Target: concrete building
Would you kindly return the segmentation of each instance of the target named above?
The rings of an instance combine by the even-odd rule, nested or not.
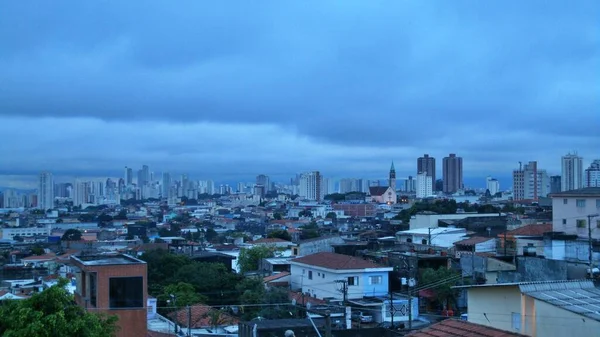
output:
[[[584,178],[584,187],[600,187],[600,159],[595,159],[585,171]]]
[[[75,300],[77,304],[90,312],[104,313],[110,315],[115,315],[119,317],[118,324],[120,328],[116,337],[146,336],[147,332],[147,267],[146,262],[127,255],[105,255],[91,256],[71,256],[71,262],[76,272],[76,281]]]
[[[561,192],[562,188],[562,178],[560,175],[556,175],[554,176],[550,176],[550,193],[556,193]]]
[[[409,193],[416,192],[416,181],[412,176],[408,176],[408,178],[404,180],[403,188],[402,191]]]
[[[496,193],[500,192],[500,187],[499,182],[497,179],[493,178],[490,176],[489,175],[486,179],[486,190],[488,190],[493,197]]]
[[[466,228],[443,228],[422,228],[396,232],[396,240],[401,243],[411,243],[435,246],[439,247],[448,248],[453,247],[454,243],[465,239],[467,234]]]
[[[38,204],[37,208],[44,210],[53,209],[54,207],[54,184],[53,177],[52,173],[48,172],[41,172],[39,176],[38,191]]]
[[[419,213],[411,217],[409,224],[409,229],[430,228],[437,228],[440,220],[460,220],[468,218],[490,218],[492,217],[497,218],[507,215],[503,213],[468,213],[448,214],[444,214],[430,213],[425,212],[423,213]]]
[[[529,200],[536,201],[541,197],[545,197],[549,194],[550,188],[550,182],[549,177],[546,171],[538,168],[537,161],[531,161],[524,165],[517,170],[513,170],[513,197],[515,201],[522,201]]]
[[[443,158],[443,189],[442,189],[444,193],[455,193],[459,190],[463,188],[463,162],[461,157],[457,157],[456,154],[449,154],[449,156]]]
[[[568,191],[578,189],[583,187],[583,158],[575,154],[570,154],[570,153],[562,157],[561,162],[562,171],[561,178],[561,191]]]
[[[424,156],[417,159],[417,173],[420,173],[425,172],[427,176],[431,177],[432,185],[433,188],[433,184],[436,180],[436,167],[435,158],[431,157],[427,154],[424,154]]]
[[[310,172],[304,173],[300,176],[299,183],[299,194],[300,196],[309,200],[321,201],[323,196],[321,187],[322,185],[322,177],[319,171]]]
[[[573,234],[584,238],[588,238],[588,225],[591,225],[593,229],[600,228],[600,217],[593,217],[589,218],[590,215],[598,215],[600,212],[600,187],[589,187],[552,194],[553,219],[552,223],[554,232],[563,232],[567,234]],[[600,239],[600,231],[596,230],[592,230],[592,237],[595,239]],[[587,223],[591,220],[592,224]]]
[[[162,175],[161,198],[168,198],[170,197],[171,185],[171,178],[170,173],[166,172],[165,171]]]
[[[417,174],[416,185],[416,198],[425,198],[431,196],[433,193],[433,180],[432,176],[428,175],[427,172],[421,172]]]
[[[595,287],[592,281],[546,281],[544,282],[528,282],[476,285],[454,287],[458,289],[466,289],[468,297],[468,306],[467,321],[507,331],[515,332],[534,337],[593,336],[597,336],[600,329],[600,290]]]

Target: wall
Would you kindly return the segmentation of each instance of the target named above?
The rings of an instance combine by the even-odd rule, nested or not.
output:
[[[444,219],[451,220],[460,220],[469,217],[489,217],[500,216],[496,213],[487,214],[465,213],[459,214],[417,214],[412,218],[410,220],[410,229],[427,228],[438,228],[438,220]]]
[[[479,324],[493,327],[504,330],[516,332],[512,325],[511,314],[516,313],[521,314],[521,293],[518,286],[493,286],[491,287],[476,287],[468,289],[468,321]]]
[[[558,232],[564,232],[568,234],[575,234],[581,237],[587,237],[588,235],[587,225],[585,228],[578,228],[576,224],[577,220],[579,219],[587,221],[587,215],[598,213],[599,210],[596,206],[597,199],[600,200],[600,195],[590,197],[569,197],[565,198],[561,197],[556,197],[552,198],[553,216],[553,231]],[[585,207],[577,207],[576,202],[577,199],[585,199]],[[600,239],[600,231],[596,230],[592,232],[592,237],[596,239]],[[600,218],[596,218],[591,220],[593,221],[592,228],[596,228],[595,221],[600,219]],[[566,224],[563,224],[563,219],[566,220]],[[564,200],[568,200],[565,205]]]
[[[538,337],[552,337],[575,336],[579,337],[590,336],[598,336],[600,329],[600,322],[557,307],[539,300],[535,300],[536,317],[535,320],[535,333],[531,336]]]
[[[345,242],[341,237],[337,236],[331,236],[333,237],[328,237],[306,240],[299,243],[299,248],[298,255],[303,256],[317,253],[322,252],[334,252],[332,245],[337,244],[341,244]]]
[[[498,274],[498,283],[517,282],[541,281],[560,280],[568,280],[568,264],[566,261],[552,260],[535,257],[517,257],[516,262],[516,271],[500,271]]]

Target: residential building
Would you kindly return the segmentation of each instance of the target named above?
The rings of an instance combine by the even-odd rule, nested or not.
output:
[[[553,219],[552,223],[554,232],[563,232],[567,234],[573,234],[582,237],[588,238],[588,225],[591,225],[592,229],[600,228],[600,217],[596,216],[588,217],[600,213],[600,187],[588,187],[586,188],[573,190],[552,194]],[[600,239],[600,230],[592,230],[592,238],[596,239]],[[591,220],[592,224],[587,224]]]
[[[409,193],[416,192],[416,181],[412,176],[408,176],[408,178],[404,180],[404,185],[402,190]]]
[[[387,296],[389,287],[389,274],[394,268],[380,266],[370,261],[351,256],[327,252],[322,252],[294,259],[290,262],[291,266],[291,287],[293,291],[301,290],[301,292],[319,299],[344,299],[343,291],[346,286],[346,299],[361,299],[365,297]]]
[[[583,187],[583,158],[575,154],[570,154],[570,153],[562,157],[561,162],[562,171],[561,178],[561,191],[568,191],[578,189]]]
[[[489,175],[486,179],[486,190],[493,196],[499,192],[500,192],[500,187],[499,182],[497,179],[493,178],[490,176]]]
[[[417,173],[420,173],[425,172],[427,176],[431,177],[432,186],[433,188],[433,184],[436,180],[436,167],[435,158],[431,157],[427,154],[424,154],[424,156],[417,159]]]
[[[456,154],[451,153],[448,157],[443,157],[443,193],[455,193],[459,190],[463,188],[463,164],[462,157],[457,157]]]
[[[334,250],[333,245],[344,244],[344,240],[341,237],[336,235],[326,236],[315,238],[303,240],[298,243],[297,247],[292,247],[292,256],[304,256],[322,252],[333,252]]]
[[[343,194],[351,192],[357,192],[361,191],[362,188],[361,183],[362,181],[358,179],[352,178],[344,178],[339,181],[339,193],[343,193]]]
[[[562,178],[560,175],[556,175],[554,176],[550,176],[550,193],[556,193],[561,192],[562,188]]]
[[[584,185],[584,187],[600,187],[600,159],[595,159],[590,165],[590,167],[585,170]]]
[[[470,255],[478,253],[496,254],[496,239],[491,237],[474,236],[469,238],[454,242],[455,252],[455,257],[459,258],[463,255]]]
[[[73,206],[81,206],[85,204],[90,204],[91,187],[91,183],[87,181],[82,181],[76,180],[73,184]]]
[[[356,217],[360,218],[365,217],[373,217],[376,212],[376,205],[369,203],[361,202],[363,203],[337,203],[332,205],[333,209],[339,211],[343,211],[345,215],[352,217]]]
[[[438,228],[438,223],[442,220],[451,220],[456,221],[468,218],[500,218],[507,215],[502,213],[469,213],[447,214],[440,214],[429,212],[421,212],[423,213],[418,213],[411,218],[409,222],[409,229],[430,228]]]
[[[54,209],[54,184],[53,177],[52,173],[48,172],[41,172],[39,176],[38,193],[38,208],[43,210]]]
[[[71,256],[71,262],[76,272],[76,281],[75,300],[77,304],[90,312],[95,312],[119,316],[117,337],[146,336],[147,330],[147,267],[146,262],[127,255],[90,255],[88,256]]]
[[[545,197],[549,194],[550,186],[550,181],[546,170],[539,169],[536,161],[530,161],[530,162],[513,171],[513,197],[515,201],[523,201],[527,200],[536,201],[541,197]]]
[[[166,172],[165,171],[162,175],[161,198],[168,198],[170,197],[171,183],[171,178],[170,173]]]
[[[321,184],[322,186],[322,177],[319,171],[310,172],[304,173],[300,176],[299,183],[299,195],[302,197],[310,200],[321,201],[323,196],[322,195]]]
[[[417,174],[416,185],[416,198],[427,198],[433,194],[433,180],[432,176],[428,175],[427,172],[421,172]]]
[[[458,319],[447,319],[440,322],[430,325],[425,328],[409,332],[405,337],[422,337],[445,336],[449,337],[454,336],[485,337],[522,337],[522,334],[510,332]]]
[[[126,166],[125,169],[124,176],[124,180],[127,186],[131,186],[133,183],[133,169]]]
[[[459,286],[455,289],[467,289],[468,309],[467,318],[468,322],[482,325],[535,337],[594,336],[600,331],[600,290],[596,288],[592,281],[547,281],[543,282],[525,282]]]
[[[6,239],[13,240],[16,235],[23,238],[29,237],[44,236],[50,236],[51,232],[51,225],[48,225],[40,227],[14,227],[0,228],[0,239]]]
[[[467,232],[465,228],[452,228],[441,227],[437,228],[423,228],[401,231],[396,232],[396,241],[402,243],[412,243],[419,244],[449,248],[454,246],[454,243],[462,240],[466,238]]]

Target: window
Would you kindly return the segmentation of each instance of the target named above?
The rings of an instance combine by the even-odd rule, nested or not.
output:
[[[562,224],[565,225],[567,224],[567,219],[562,219]]]
[[[358,277],[350,276],[352,277],[348,277],[348,286],[358,286],[359,284],[359,279]]]
[[[576,199],[576,207],[580,208],[584,208],[586,205],[586,200],[584,199]]]
[[[311,280],[313,279],[313,273],[312,271],[308,271],[308,279]]]
[[[95,307],[97,306],[97,273],[89,273],[89,294],[90,304]]]
[[[600,228],[600,220],[596,220],[596,227],[599,228]]]
[[[144,305],[143,300],[143,277],[116,277],[114,278],[110,278],[109,283],[109,300],[110,308],[143,308]]]
[[[322,278],[325,278],[325,274],[323,272],[322,274]]]
[[[566,199],[563,199],[563,204],[566,205],[568,204],[568,199],[564,198]]]
[[[578,228],[586,228],[587,226],[587,221],[583,219],[578,219],[576,222],[577,229]]]
[[[600,199],[596,199],[596,208],[600,208]]]
[[[381,284],[382,282],[382,276],[370,276],[369,279],[369,285],[374,285]]]
[[[511,312],[511,327],[513,330],[520,331],[521,329],[521,315],[518,313],[513,312],[512,314]]]

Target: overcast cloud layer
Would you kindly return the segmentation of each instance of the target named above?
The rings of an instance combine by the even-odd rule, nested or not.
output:
[[[427,152],[440,158],[453,151],[464,158],[465,174],[478,177],[489,175],[506,176],[522,161],[537,160],[552,173],[560,173],[560,156],[575,150],[585,157],[585,165],[600,155],[600,34],[598,28],[600,2],[596,1],[347,1],[94,1],[5,1],[0,6],[0,122],[5,140],[0,148],[0,184],[20,180],[11,175],[29,175],[47,169],[64,175],[95,176],[119,173],[124,165],[137,167],[147,163],[156,171],[188,172],[194,177],[232,180],[261,173],[283,176],[315,168],[330,176],[383,177],[393,159],[400,176],[416,174],[416,157]]]

